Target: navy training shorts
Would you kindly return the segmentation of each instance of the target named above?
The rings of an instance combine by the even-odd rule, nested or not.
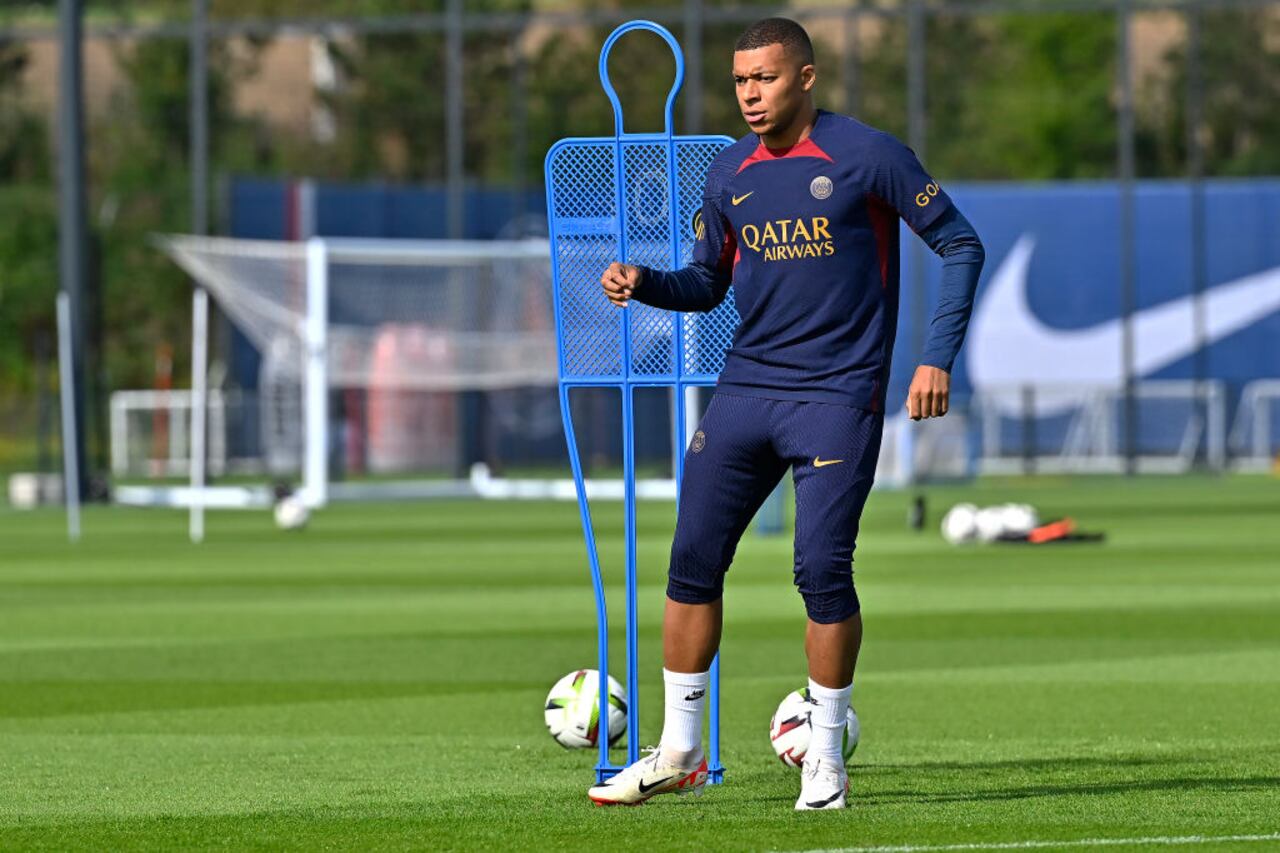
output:
[[[670,561],[667,596],[677,602],[695,604],[714,602],[722,596],[724,577],[747,525],[789,467],[793,473],[796,501],[794,556],[794,581],[803,597],[809,618],[818,623],[840,623],[860,610],[853,582],[852,557],[862,510],[872,485],[883,431],[883,414],[831,403],[775,400],[716,392],[686,452],[677,523]]]

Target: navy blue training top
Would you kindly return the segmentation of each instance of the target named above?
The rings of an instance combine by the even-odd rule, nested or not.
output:
[[[721,302],[732,282],[740,322],[717,387],[732,393],[778,399],[829,402],[882,411],[896,331],[899,300],[899,215],[920,234],[953,206],[949,197],[924,169],[912,151],[889,134],[842,115],[820,110],[808,137],[788,149],[768,149],[751,133],[721,152],[708,169],[701,214],[694,223],[696,241],[691,266],[675,272],[644,269],[633,299],[669,310],[710,310]],[[955,351],[934,360],[949,371]]]

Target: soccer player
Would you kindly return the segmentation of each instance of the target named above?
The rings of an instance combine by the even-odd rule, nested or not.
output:
[[[967,325],[985,253],[971,226],[907,147],[894,138],[852,118],[815,109],[812,94],[817,78],[811,41],[802,27],[787,18],[769,18],[751,25],[735,44],[733,71],[738,103],[751,133],[723,151],[708,169],[692,264],[675,272],[614,263],[601,275],[605,296],[617,307],[632,299],[672,311],[708,311],[720,304],[732,283],[741,320],[713,397],[688,448],[670,564],[663,632],[665,718],[659,749],[588,792],[596,804],[638,804],[659,793],[695,791],[707,781],[700,733],[710,665],[721,640],[723,580],[746,526],[789,467],[796,494],[794,580],[806,604],[812,740],[803,762],[798,810],[844,808],[848,783],[841,747],[863,627],[852,575],[852,558],[859,521],[876,469],[898,309],[899,270],[898,217],[944,259],[941,293],[905,405],[912,420],[944,416],[949,404],[949,375]]]

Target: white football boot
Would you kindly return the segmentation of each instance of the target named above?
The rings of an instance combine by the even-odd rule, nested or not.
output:
[[[651,754],[630,765],[603,783],[589,789],[588,796],[597,806],[612,805],[640,805],[652,797],[662,793],[690,794],[700,795],[708,778],[708,765],[705,757],[701,758],[695,769],[691,770],[661,761],[661,749],[655,749]]]
[[[802,786],[800,795],[795,805],[795,810],[813,810],[842,809],[846,807],[846,794],[849,789],[849,785],[847,773],[843,765],[838,765],[828,760],[806,758],[802,765]]]

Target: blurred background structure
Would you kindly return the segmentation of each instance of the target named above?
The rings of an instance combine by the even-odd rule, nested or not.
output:
[[[957,367],[955,415],[916,433],[891,426],[885,450],[886,479],[996,472],[1270,469],[1280,446],[1280,10],[1277,0],[963,0],[752,5],[695,0],[608,4],[553,0],[378,0],[359,4],[250,0],[137,0],[125,3],[51,1],[0,6],[0,475],[60,467],[54,304],[60,281],[82,278],[76,302],[86,487],[189,477],[192,434],[192,289],[189,271],[212,293],[206,457],[214,478],[298,479],[305,451],[302,350],[308,271],[301,255],[263,271],[244,261],[211,268],[176,264],[155,235],[208,233],[237,239],[524,240],[545,234],[541,159],[557,138],[613,132],[594,66],[602,38],[619,22],[644,16],[671,28],[683,45],[690,72],[677,107],[677,132],[743,134],[729,74],[732,45],[746,23],[775,13],[797,18],[816,38],[819,106],[852,114],[907,140],[970,216],[987,243],[988,263],[968,344]],[[395,242],[329,271],[330,288],[352,294],[347,310],[330,303],[331,324],[366,328],[363,375],[329,380],[329,478],[461,477],[482,461],[494,472],[562,475],[566,468],[552,364],[500,362],[489,372],[464,370],[430,330],[487,334],[478,347],[520,331],[536,363],[551,314],[545,270],[498,251],[485,269],[461,267],[440,247]],[[64,86],[77,68],[60,46],[82,14],[83,134],[84,254],[59,260],[59,160],[76,138]],[[639,35],[619,45],[613,78],[639,131],[656,126],[674,67],[665,50]],[[890,411],[898,409],[927,326],[938,265],[915,240],[904,242],[903,306]],[[617,407],[588,393],[579,399],[584,457],[607,469],[618,453]],[[639,458],[660,474],[670,461],[667,400],[658,394],[641,406]],[[487,324],[498,284],[517,281],[534,293],[507,326]],[[276,353],[253,319],[270,316],[288,339]],[[414,289],[442,264],[450,271],[434,289]],[[376,353],[418,353],[380,370]],[[223,244],[222,250],[250,258],[257,243]],[[258,287],[274,275],[277,296],[265,303]]]

